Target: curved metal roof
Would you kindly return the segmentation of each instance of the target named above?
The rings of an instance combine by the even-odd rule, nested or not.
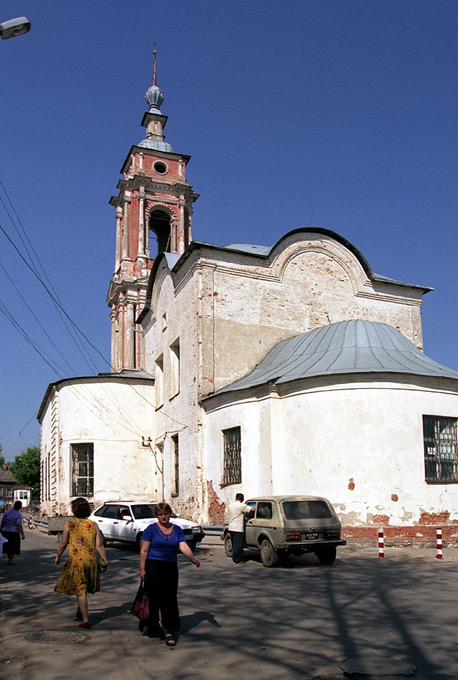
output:
[[[242,378],[218,391],[220,393],[248,388],[267,383],[283,383],[299,379],[336,374],[367,373],[399,373],[420,376],[442,377],[458,379],[458,373],[432,360],[415,347],[413,343],[392,326],[384,323],[361,320],[350,320],[324,326],[279,342],[252,371]]]

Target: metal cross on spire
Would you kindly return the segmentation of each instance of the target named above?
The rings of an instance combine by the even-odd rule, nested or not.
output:
[[[154,41],[153,54],[153,86],[157,86],[156,69],[156,53],[157,55],[156,46],[156,41]]]

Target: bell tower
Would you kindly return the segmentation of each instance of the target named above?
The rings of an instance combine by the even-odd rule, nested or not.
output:
[[[123,177],[118,183],[119,195],[111,197],[110,202],[116,209],[116,251],[114,272],[107,296],[112,325],[111,346],[112,371],[143,369],[142,335],[135,329],[135,320],[144,305],[149,274],[155,258],[160,252],[183,253],[192,240],[192,222],[193,204],[198,197],[186,180],[186,167],[191,156],[175,153],[163,134],[167,119],[160,110],[165,97],[156,83],[156,47],[153,48],[153,83],[144,95],[150,110],[145,113],[141,124],[146,128],[146,138],[137,145],[132,146],[121,170]]]

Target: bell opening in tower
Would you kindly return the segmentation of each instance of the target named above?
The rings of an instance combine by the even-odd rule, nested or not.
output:
[[[159,254],[161,252],[171,252],[171,233],[170,216],[165,211],[159,210],[155,210],[150,214],[149,223],[149,244],[151,256],[153,256],[153,253]]]

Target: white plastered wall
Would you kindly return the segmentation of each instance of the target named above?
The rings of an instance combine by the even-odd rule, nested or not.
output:
[[[48,403],[42,419],[41,454],[43,459],[56,441],[56,465],[50,479],[50,500],[44,499],[40,508],[49,515],[67,514],[72,497],[71,444],[93,443],[94,457],[94,495],[88,499],[97,505],[107,500],[123,499],[152,500],[162,483],[155,471],[152,451],[145,443],[154,438],[152,394],[151,383],[106,380],[100,379],[77,379],[59,385],[54,391],[52,398]],[[51,418],[52,402],[58,399],[58,417],[54,423]]]
[[[246,497],[262,494],[308,494],[326,496],[333,503],[344,525],[353,526],[377,523],[380,517],[387,517],[390,525],[414,525],[426,516],[445,512],[450,513],[449,521],[458,520],[458,484],[429,484],[425,482],[423,443],[423,415],[430,415],[458,418],[458,392],[451,389],[431,388],[399,383],[374,381],[343,383],[328,387],[319,386],[280,398],[276,395],[244,401],[209,411],[207,415],[208,467],[209,479],[221,480],[223,459],[221,430],[240,425],[242,440],[242,484],[221,489],[220,496],[225,503],[231,502],[236,491],[242,491]]]

